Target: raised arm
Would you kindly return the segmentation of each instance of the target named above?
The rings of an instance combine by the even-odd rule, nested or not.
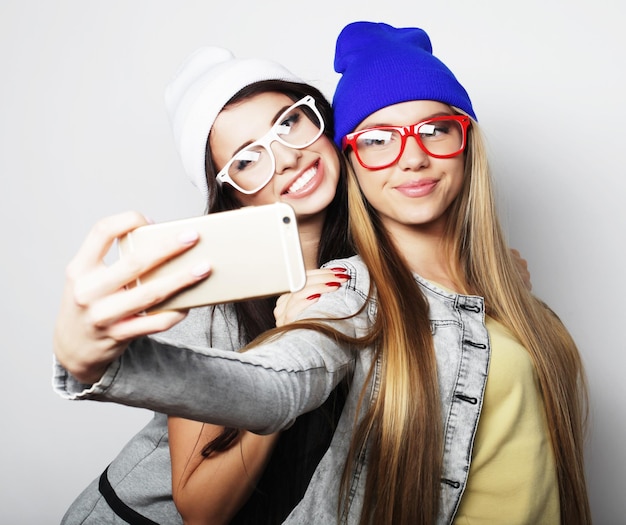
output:
[[[291,329],[272,341],[268,341],[244,353],[179,345],[158,335],[133,339],[128,347],[107,369],[103,377],[96,384],[82,384],[71,380],[66,371],[57,368],[57,393],[68,399],[87,399],[112,402],[145,408],[159,412],[220,425],[249,429],[258,433],[270,433],[287,427],[299,415],[320,405],[354,365],[357,353],[355,348],[340,343],[337,338],[313,329]],[[329,318],[328,324],[350,336],[366,335],[370,323],[367,310],[352,318],[341,321],[333,319],[352,315],[362,309],[369,283],[357,284],[352,273],[350,283],[334,293],[324,294],[307,312],[307,316]]]
[[[180,312],[164,312],[152,315],[140,315],[145,309],[158,303],[173,293],[206,277],[210,272],[208,264],[169,275],[151,284],[126,290],[125,286],[147,271],[178,254],[192,247],[198,241],[198,233],[191,231],[177,238],[165,239],[157,251],[139,256],[130,256],[106,266],[104,259],[116,239],[129,231],[147,223],[144,217],[134,211],[103,218],[91,230],[76,255],[67,267],[65,285],[54,333],[54,352],[59,363],[80,382],[89,384],[98,380],[111,362],[121,354],[132,339],[139,336],[166,330],[184,318],[185,314]]]

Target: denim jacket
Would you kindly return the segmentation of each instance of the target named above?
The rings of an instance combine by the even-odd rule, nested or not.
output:
[[[269,433],[289,427],[296,417],[319,406],[346,375],[351,379],[350,391],[331,444],[315,472],[304,497],[285,522],[289,524],[358,523],[367,475],[367,450],[359,455],[360,463],[353,467],[346,509],[342,516],[337,515],[341,478],[355,422],[364,414],[356,414],[361,387],[366,387],[370,401],[374,397],[380,380],[371,348],[359,349],[347,347],[320,333],[308,330],[292,330],[243,354],[214,349],[176,346],[158,337],[137,339],[120,358],[111,365],[101,380],[93,385],[83,385],[65,377],[64,397],[115,402],[223,425],[246,428],[259,433]],[[483,298],[446,292],[416,275],[416,280],[429,302],[431,326],[435,346],[444,432],[444,457],[438,525],[451,523],[458,508],[468,477],[474,439],[480,415],[490,360],[490,344],[485,322]],[[357,312],[368,298],[369,274],[358,256],[328,264],[345,267],[351,278],[338,292],[324,294],[301,317],[341,317]],[[352,337],[366,334],[376,313],[376,302],[371,298],[364,311],[349,320],[333,321],[333,325]],[[365,384],[371,366],[376,367],[372,382]]]

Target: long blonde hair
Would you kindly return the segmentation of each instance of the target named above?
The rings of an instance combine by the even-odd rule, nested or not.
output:
[[[376,355],[369,373],[370,382],[379,366],[380,385],[374,402],[367,407],[365,417],[356,425],[344,471],[338,513],[340,522],[346,517],[352,470],[366,451],[368,470],[360,524],[429,525],[436,522],[439,508],[443,447],[443,430],[434,346],[430,328],[428,303],[377,214],[362,194],[353,170],[348,169],[350,227],[356,249],[370,272],[370,297],[375,296],[377,307],[376,319],[369,333],[360,339],[348,338],[321,320],[305,320],[265,333],[260,339],[265,340],[289,329],[306,328],[319,330],[347,344],[373,347]],[[554,312],[528,291],[510,254],[497,217],[484,142],[475,121],[469,131],[463,188],[451,207],[443,240],[455,284],[465,293],[483,296],[489,315],[509,328],[531,355],[536,370],[545,407],[558,478],[562,524],[574,525],[591,523],[584,471],[583,448],[587,411],[587,391],[582,363],[574,341]],[[360,395],[360,404],[366,401],[367,381]]]
[[[352,172],[349,176],[349,197],[351,229],[357,251],[367,265],[378,305],[376,321],[370,333],[381,368],[381,382],[379,394],[355,432],[342,487],[342,501],[346,500],[351,466],[368,440],[368,472],[361,523],[430,524],[436,521],[439,504],[442,452],[442,429],[435,357],[426,300],[372,207],[367,203]],[[554,312],[527,290],[507,248],[497,216],[484,143],[477,125],[473,121],[466,151],[464,184],[450,211],[444,241],[453,278],[462,291],[484,297],[488,313],[509,328],[528,351],[534,363],[543,397],[558,477],[562,524],[591,524],[584,471],[583,446],[587,412],[587,393],[582,363],[574,341]]]
[[[545,406],[547,420],[557,470],[562,524],[590,524],[591,516],[586,487],[583,453],[588,411],[588,397],[585,375],[581,358],[575,343],[560,319],[548,306],[529,292],[520,277],[502,233],[496,213],[485,148],[478,126],[474,122],[466,166],[466,179],[470,179],[452,216],[447,237],[450,253],[456,255],[461,264],[459,270],[465,278],[470,292],[484,297],[488,314],[509,328],[527,350],[533,360]]]

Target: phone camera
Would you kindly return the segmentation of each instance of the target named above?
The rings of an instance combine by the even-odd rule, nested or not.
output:
[[[290,217],[286,216],[284,216],[282,220],[283,220],[283,223],[288,224],[292,221],[291,220]]]

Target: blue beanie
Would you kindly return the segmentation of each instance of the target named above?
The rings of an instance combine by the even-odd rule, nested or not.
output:
[[[445,64],[433,56],[430,38],[424,30],[417,28],[395,28],[387,24],[361,21],[352,23],[343,28],[337,40],[334,65],[336,72],[342,74],[335,91],[333,102],[335,125],[335,142],[340,146],[343,137],[354,130],[367,116],[387,106],[413,100],[434,100],[459,108],[476,119],[468,94]]]

